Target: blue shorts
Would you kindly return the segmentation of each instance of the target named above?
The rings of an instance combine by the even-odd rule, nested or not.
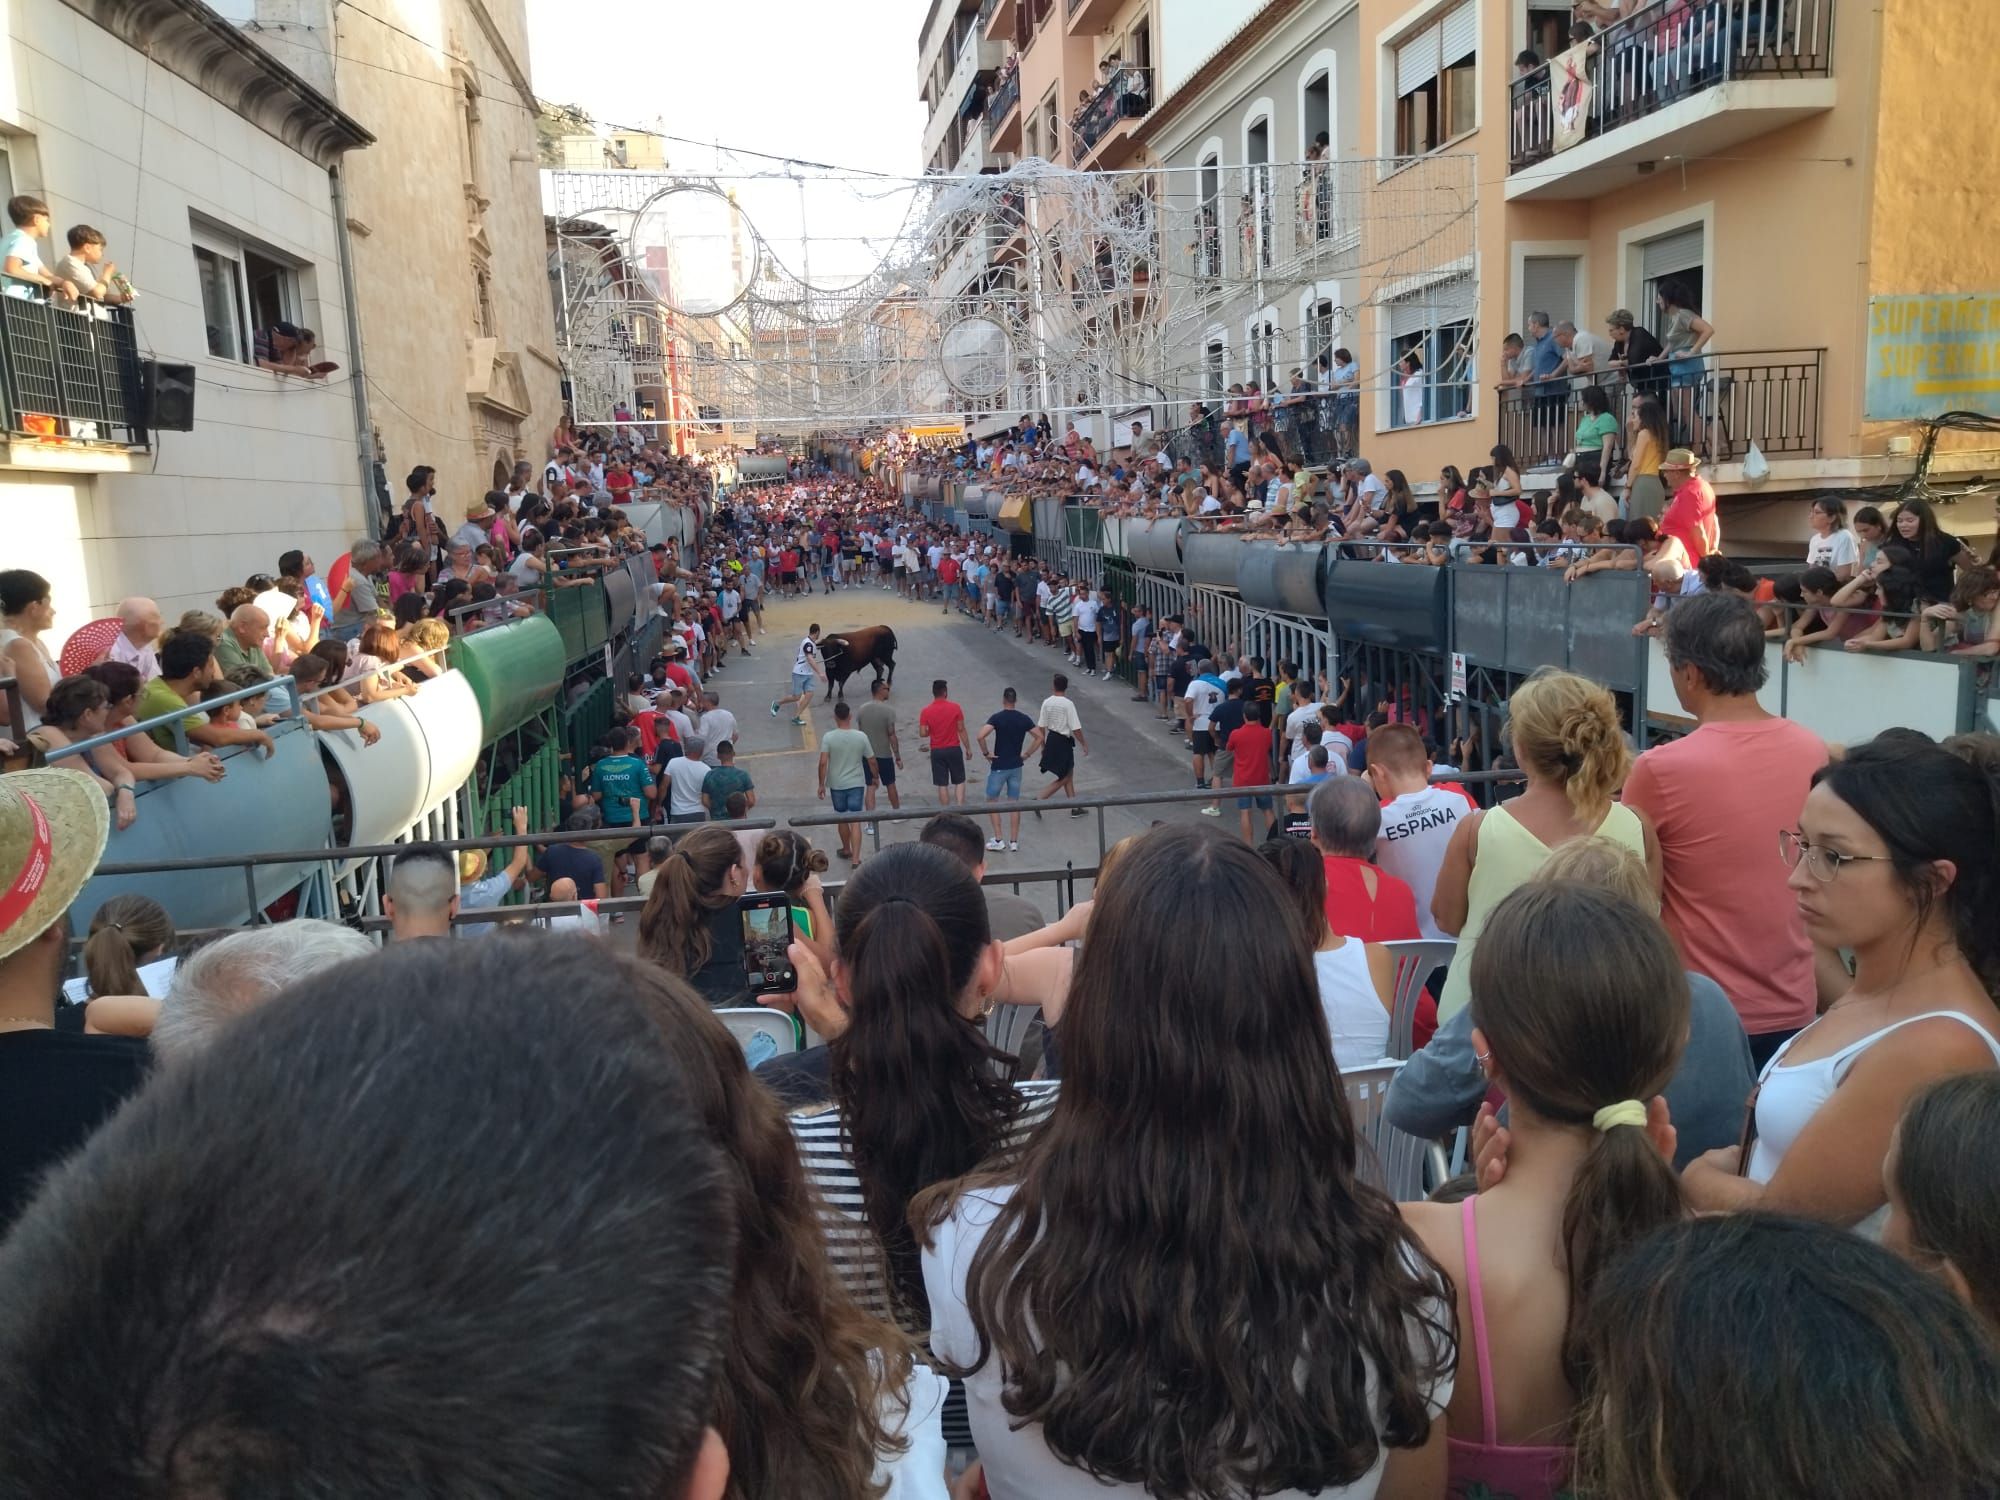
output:
[[[814,681],[814,674],[807,672],[803,673],[794,671],[791,678],[791,696],[795,697],[807,691],[812,685]]]
[[[1010,769],[990,769],[986,780],[985,795],[987,800],[1001,800],[1004,791],[1004,800],[1015,801],[1020,799],[1023,767],[1017,766]]]
[[[874,778],[885,788],[896,786],[896,775],[895,762],[892,756],[871,757]]]
[[[1238,811],[1250,810],[1254,802],[1258,811],[1272,812],[1274,805],[1273,797],[1268,796],[1239,797],[1234,800]]]
[[[858,813],[864,810],[865,787],[829,789],[829,795],[833,811],[837,813]]]

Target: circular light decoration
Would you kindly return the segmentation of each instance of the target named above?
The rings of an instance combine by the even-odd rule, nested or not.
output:
[[[950,387],[942,375],[934,369],[920,368],[916,374],[913,384],[913,395],[919,410],[925,412],[940,412],[952,405]]]
[[[1012,359],[1012,344],[1004,328],[990,317],[971,316],[952,324],[940,338],[940,362],[945,378],[956,391],[967,397],[988,398],[1000,395],[1007,389]]]
[[[659,300],[687,317],[711,317],[731,309],[742,299],[765,256],[757,232],[731,196],[709,185],[676,185],[652,196],[630,219],[626,251],[632,270],[643,277]]]

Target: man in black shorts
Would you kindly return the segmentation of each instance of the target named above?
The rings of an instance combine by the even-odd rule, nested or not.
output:
[[[900,795],[897,789],[896,771],[902,764],[894,709],[889,705],[890,688],[886,678],[877,678],[871,685],[871,700],[860,707],[855,717],[855,726],[869,738],[871,753],[865,807],[872,811],[876,805],[876,790],[879,785],[885,793],[891,809],[900,809]]]
[[[941,806],[963,805],[965,800],[966,762],[970,741],[962,708],[948,698],[948,684],[939,678],[932,685],[932,701],[919,715],[920,740],[930,748],[933,780]]]

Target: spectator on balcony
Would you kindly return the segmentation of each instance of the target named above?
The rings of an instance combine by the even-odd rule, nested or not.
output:
[[[255,331],[253,338],[253,359],[260,369],[312,379],[322,379],[328,369],[311,363],[316,337],[313,331],[283,320],[278,320]]]
[[[5,296],[35,300],[47,292],[63,303],[72,300],[74,294],[68,282],[43,265],[38,242],[50,233],[51,223],[50,210],[41,199],[21,194],[9,200],[8,211],[13,228],[0,245],[0,282],[4,282]]]
[[[1684,547],[1691,564],[1722,549],[1715,495],[1712,488],[1699,472],[1701,459],[1687,448],[1676,448],[1666,452],[1660,470],[1663,482],[1674,491],[1658,527],[1662,535],[1679,539]]]
[[[51,688],[60,677],[57,662],[41,638],[53,626],[56,614],[49,582],[39,574],[25,569],[0,570],[0,668],[15,679],[19,691],[24,719],[23,729],[31,730],[38,725]]]
[[[121,305],[134,300],[129,282],[117,272],[116,265],[105,260],[105,239],[102,233],[89,225],[77,225],[69,230],[67,236],[70,253],[57,262],[54,273],[69,286],[76,299],[112,305]]]
[[[1656,287],[1656,304],[1665,323],[1660,339],[1661,349],[1651,362],[1666,363],[1673,388],[1692,388],[1701,378],[1704,368],[1702,353],[1714,337],[1715,329],[1698,313],[1692,292],[1685,283],[1676,278],[1665,278]],[[1693,416],[1691,403],[1680,414],[1685,422]]]
[[[140,673],[142,683],[159,674],[157,644],[162,633],[163,623],[158,604],[150,598],[131,596],[121,601],[118,612],[121,630],[112,640],[103,659],[128,664]]]
[[[1401,425],[1412,426],[1426,421],[1427,409],[1424,363],[1419,350],[1413,347],[1402,355],[1397,363]]]
[[[1667,496],[1660,469],[1669,446],[1667,422],[1664,407],[1655,396],[1634,394],[1626,420],[1627,435],[1628,475],[1625,499],[1625,514],[1628,519],[1659,518],[1665,507]]]
[[[1601,385],[1590,383],[1582,385],[1579,395],[1582,412],[1574,435],[1575,473],[1595,489],[1611,471],[1615,458],[1620,423],[1611,411],[1608,395]]]
[[[1330,356],[1322,354],[1319,359],[1322,387],[1330,393],[1332,418],[1337,437],[1337,452],[1352,453],[1357,443],[1359,416],[1359,368],[1352,353],[1344,347],[1335,347]]]
[[[1632,312],[1622,307],[1611,312],[1605,319],[1610,345],[1603,362],[1605,367],[1625,370],[1635,387],[1651,383],[1651,378],[1639,368],[1654,360],[1661,350],[1661,343],[1648,328],[1638,325]]]
[[[1498,386],[1502,389],[1514,389],[1525,385],[1531,377],[1531,362],[1526,355],[1524,340],[1520,334],[1510,332],[1503,340],[1500,353]]]
[[[1570,378],[1571,389],[1582,390],[1595,383],[1595,377],[1602,369],[1608,353],[1608,342],[1586,331],[1579,331],[1573,322],[1565,320],[1555,326],[1554,338],[1563,355],[1556,372],[1558,376]]]
[[[1545,383],[1553,381],[1565,358],[1564,350],[1557,341],[1548,312],[1534,311],[1529,314],[1527,321],[1527,342],[1524,354],[1529,380],[1537,385],[1542,394],[1547,395],[1552,388]]]
[[[178,630],[165,637],[160,650],[161,675],[143,686],[136,706],[139,719],[147,720],[181,712],[192,707],[215,678],[214,645],[206,634],[191,630]],[[207,748],[218,748],[229,745],[247,745],[262,751],[267,758],[275,748],[270,736],[255,727],[217,725],[199,710],[187,713],[181,721],[189,742]],[[175,749],[173,726],[162,725],[150,731],[154,741],[164,749]]]

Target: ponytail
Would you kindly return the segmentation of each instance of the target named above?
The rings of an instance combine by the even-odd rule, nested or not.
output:
[[[1537,1117],[1556,1125],[1591,1129],[1595,1135],[1568,1188],[1561,1231],[1569,1279],[1569,1317],[1562,1344],[1563,1373],[1579,1393],[1587,1387],[1588,1355],[1582,1335],[1583,1315],[1604,1268],[1627,1245],[1684,1214],[1678,1176],[1644,1131],[1644,1101],[1660,1092],[1677,1067],[1688,1036],[1691,1002],[1687,977],[1676,948],[1656,916],[1606,885],[1546,876],[1516,890],[1495,907],[1472,957],[1472,1010],[1509,1093]]]
[[[171,917],[159,903],[143,895],[127,894],[109,899],[93,917],[82,952],[82,964],[89,998],[107,995],[142,995],[146,993],[137,969],[140,959],[171,947],[178,936]]]
[[[639,923],[639,955],[675,975],[689,978],[707,964],[714,950],[709,917],[729,904],[726,882],[730,870],[741,863],[740,850],[733,835],[727,829],[704,827],[683,837],[659,868]]]
[[[859,1177],[864,1212],[879,1246],[899,1320],[907,1326],[929,1326],[930,1314],[909,1217],[910,1200],[917,1192],[970,1171],[1002,1145],[1021,1102],[1004,1070],[1013,1064],[957,1006],[991,937],[983,898],[965,865],[936,847],[899,844],[870,862],[847,884],[837,925],[852,1009],[852,1023],[829,1047],[831,1095],[841,1111],[843,1146]]]

